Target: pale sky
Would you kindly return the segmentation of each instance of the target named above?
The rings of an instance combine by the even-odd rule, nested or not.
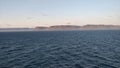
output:
[[[111,24],[116,25],[120,25],[120,0],[0,0],[0,28],[23,27],[28,27],[43,26],[60,25],[64,25],[68,24],[75,25],[79,25],[94,24],[103,24],[107,25]]]

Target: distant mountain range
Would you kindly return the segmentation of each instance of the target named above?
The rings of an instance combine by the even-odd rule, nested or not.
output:
[[[82,26],[70,25],[54,25],[56,26],[44,27],[38,27],[40,26],[36,27],[35,26],[35,30],[120,30],[120,25],[86,25]]]

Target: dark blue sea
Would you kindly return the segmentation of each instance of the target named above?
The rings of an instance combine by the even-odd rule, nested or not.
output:
[[[37,31],[11,32],[0,32],[0,68],[120,68],[120,30],[87,30],[85,31]]]

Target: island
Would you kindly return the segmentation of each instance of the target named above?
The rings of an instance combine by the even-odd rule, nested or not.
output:
[[[35,30],[45,31],[46,30],[50,31],[53,30],[51,31],[56,30],[120,30],[120,25],[93,25],[90,24],[81,26],[71,25],[56,25],[48,27],[45,27],[41,26],[43,27],[39,26],[35,27]]]
[[[78,30],[120,30],[120,25],[93,25],[89,24],[87,25],[80,26],[76,25],[55,25],[47,27],[43,26],[38,26],[34,28],[0,28],[0,32],[7,32],[11,31],[9,32],[14,31],[65,31]]]

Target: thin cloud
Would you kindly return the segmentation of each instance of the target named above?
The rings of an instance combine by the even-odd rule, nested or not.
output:
[[[6,24],[6,26],[13,26],[10,24]]]
[[[33,17],[27,17],[27,19],[33,19]]]
[[[41,16],[48,16],[48,14],[42,13]]]

